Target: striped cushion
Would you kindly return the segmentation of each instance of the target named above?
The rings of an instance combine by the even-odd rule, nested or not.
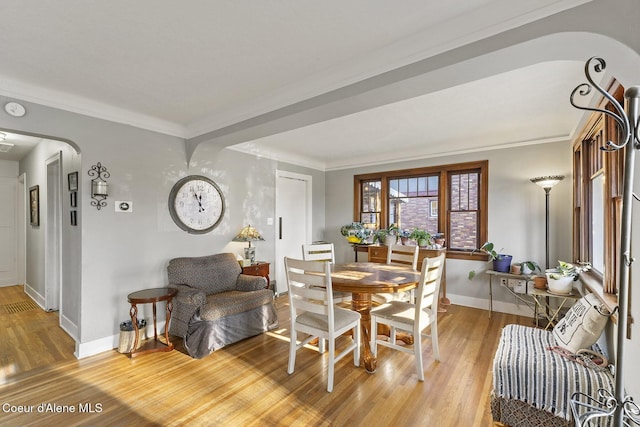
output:
[[[571,416],[569,401],[573,393],[578,391],[596,397],[598,389],[606,389],[613,392],[614,386],[614,378],[608,370],[602,371],[587,368],[548,349],[557,345],[552,332],[520,325],[508,325],[504,327],[494,360],[493,373],[494,395],[502,398],[519,400],[552,414],[570,420]],[[593,349],[602,353],[601,348]]]

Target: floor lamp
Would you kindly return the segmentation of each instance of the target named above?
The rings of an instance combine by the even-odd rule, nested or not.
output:
[[[550,193],[551,189],[563,179],[564,179],[564,176],[558,175],[553,176],[547,176],[532,178],[531,181],[539,186],[544,189],[545,193],[545,245],[546,243],[545,250],[546,257],[545,260],[545,269],[550,269],[549,260],[549,203]]]

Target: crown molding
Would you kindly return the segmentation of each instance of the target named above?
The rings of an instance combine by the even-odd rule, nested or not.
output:
[[[91,100],[60,91],[28,84],[11,79],[5,76],[0,75],[0,95],[57,109],[136,127],[185,139],[186,128],[179,124],[163,120],[147,115]]]

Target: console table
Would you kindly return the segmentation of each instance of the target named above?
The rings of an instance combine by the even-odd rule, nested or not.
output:
[[[533,288],[532,282],[534,275],[520,275],[489,270],[485,272],[489,275],[489,317],[491,317],[493,312],[493,281],[497,279],[499,284],[517,299],[532,309],[533,313],[535,326],[540,328],[540,315],[543,315],[546,321],[545,329],[552,327],[556,324],[559,319],[560,311],[569,301],[578,299],[582,296],[574,289],[569,295],[563,295],[551,293],[544,289]],[[521,294],[516,292],[508,286],[509,279],[525,281],[525,292]],[[552,306],[549,301],[552,299],[559,303],[556,307]],[[525,294],[532,298],[530,299],[524,299]]]
[[[170,341],[168,333],[169,329],[169,324],[173,307],[172,302],[173,297],[177,294],[177,289],[165,287],[163,288],[157,288],[147,289],[135,292],[128,295],[128,300],[131,305],[130,314],[135,333],[133,348],[130,354],[131,358],[146,353],[171,351],[174,347]],[[144,304],[149,303],[153,304],[153,315],[154,339],[150,340],[138,349],[138,339],[139,341],[137,314],[138,314],[137,304]],[[165,343],[158,340],[156,317],[156,303],[160,301],[166,301]]]

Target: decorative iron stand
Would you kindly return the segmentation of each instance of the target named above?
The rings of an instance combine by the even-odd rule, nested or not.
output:
[[[92,166],[88,173],[89,176],[94,177],[91,181],[91,200],[90,204],[99,210],[107,205],[106,199],[108,196],[108,186],[106,179],[110,177],[110,173],[108,172],[106,167],[102,166],[99,161],[97,164]]]
[[[590,425],[590,421],[596,422],[602,418],[613,418],[615,427],[640,425],[640,409],[631,396],[626,395],[624,389],[624,350],[628,319],[627,319],[629,295],[629,277],[631,265],[634,260],[631,256],[631,236],[632,204],[634,197],[633,188],[636,149],[640,149],[639,125],[640,105],[640,86],[629,87],[625,92],[627,108],[626,112],[616,99],[601,87],[592,79],[591,72],[600,73],[607,67],[603,58],[593,57],[585,63],[585,74],[588,81],[576,87],[572,92],[570,98],[571,105],[578,109],[603,113],[615,120],[620,129],[622,142],[618,144],[608,141],[603,151],[616,151],[626,147],[624,171],[622,216],[621,221],[621,247],[622,261],[619,268],[617,346],[615,372],[615,388],[613,396],[608,390],[600,389],[596,398],[579,392],[574,393],[570,401],[575,423],[578,427]],[[577,95],[584,97],[589,95],[593,87],[606,98],[614,107],[615,111],[577,105],[574,99]]]

